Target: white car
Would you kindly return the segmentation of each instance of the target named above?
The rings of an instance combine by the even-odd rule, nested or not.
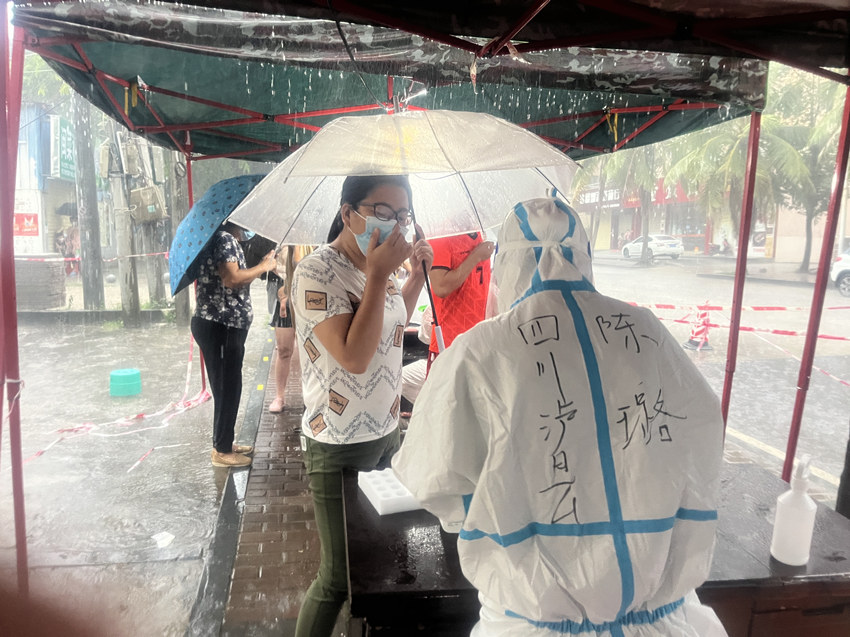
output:
[[[830,279],[834,282],[840,293],[844,296],[850,296],[850,247],[841,254],[838,255],[832,265],[830,272]]]
[[[651,234],[647,245],[649,253],[648,255],[649,259],[661,256],[666,256],[676,259],[685,252],[682,242],[677,238],[667,235],[661,235]],[[631,256],[640,257],[643,249],[643,237],[641,236],[628,243],[623,246],[622,253],[625,258],[630,258]]]

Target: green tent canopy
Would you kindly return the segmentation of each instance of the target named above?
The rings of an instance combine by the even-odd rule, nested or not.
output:
[[[276,162],[305,142],[323,125],[340,114],[371,114],[399,108],[434,108],[486,112],[517,123],[542,136],[575,159],[659,141],[763,109],[768,63],[754,59],[681,53],[574,48],[483,58],[465,50],[390,28],[163,3],[90,1],[15,6],[14,23],[26,31],[28,48],[40,54],[78,92],[129,129],[194,158],[226,156]]]

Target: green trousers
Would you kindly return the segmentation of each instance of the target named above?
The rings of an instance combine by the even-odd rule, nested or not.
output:
[[[336,445],[318,442],[309,438],[304,438],[304,458],[312,493],[316,523],[321,544],[320,555],[320,564],[317,576],[309,588],[299,614],[295,633],[296,637],[330,637],[339,612],[348,595],[342,485],[342,471],[346,469],[364,471],[389,468],[391,459],[400,446],[400,432],[396,430],[380,439],[361,443]]]

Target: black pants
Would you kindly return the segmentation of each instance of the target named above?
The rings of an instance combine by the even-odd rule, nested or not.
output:
[[[191,331],[204,357],[210,389],[214,400],[213,444],[215,449],[223,454],[232,452],[235,425],[242,391],[242,367],[248,330],[230,327],[223,324],[195,317],[191,318]]]

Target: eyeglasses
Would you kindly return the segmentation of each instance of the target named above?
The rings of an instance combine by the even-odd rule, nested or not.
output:
[[[395,210],[386,203],[378,202],[380,203],[361,203],[356,207],[371,207],[373,211],[373,215],[378,219],[384,221],[396,221],[403,227],[409,226],[413,219],[413,211],[406,208]]]

